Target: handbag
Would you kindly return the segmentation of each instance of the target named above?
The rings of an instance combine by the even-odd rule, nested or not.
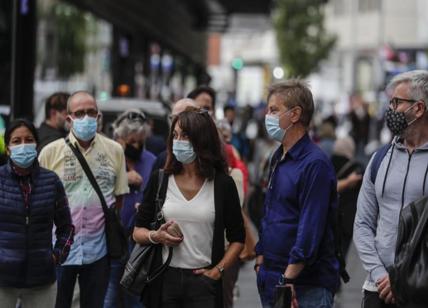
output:
[[[399,221],[398,233],[394,265],[388,269],[392,290],[398,305],[403,307],[407,304],[424,304],[428,303],[428,209],[428,197],[423,197],[411,203],[401,210]]]
[[[70,147],[72,151],[78,160],[87,177],[100,200],[104,214],[105,222],[105,227],[106,241],[108,254],[111,259],[125,260],[128,256],[128,243],[125,231],[115,210],[115,208],[109,208],[106,203],[104,196],[88,164],[86,160],[78,148],[71,144],[68,135],[65,139],[66,144]]]
[[[128,292],[134,295],[141,296],[146,287],[163,273],[169,265],[172,258],[172,247],[169,247],[168,256],[166,262],[162,264],[162,244],[157,244],[141,245],[137,243],[134,247],[127,263],[122,277],[119,284]],[[160,193],[167,183],[164,177],[164,170],[159,170],[157,193],[155,201],[156,208],[153,222],[151,225],[151,230],[157,230],[165,221],[162,210],[164,199],[160,197]]]

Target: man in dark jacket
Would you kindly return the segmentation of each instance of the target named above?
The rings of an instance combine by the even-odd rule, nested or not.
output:
[[[67,135],[67,131],[65,128],[67,113],[66,109],[67,105],[67,101],[69,97],[69,94],[64,92],[57,92],[54,93],[46,99],[45,108],[45,120],[40,126],[38,131],[40,142],[38,147],[40,151],[43,147],[49,143],[58,139],[63,138]]]
[[[273,307],[276,284],[284,284],[292,288],[292,307],[332,307],[334,294],[339,284],[339,264],[336,258],[333,231],[333,220],[337,207],[336,177],[332,164],[323,152],[310,139],[307,133],[314,109],[313,97],[307,85],[301,80],[291,80],[271,86],[269,90],[268,99],[268,111],[265,121],[267,131],[271,137],[281,143],[272,158],[269,182],[265,200],[265,215],[262,221],[260,239],[256,247],[257,256],[255,268],[257,275],[257,283],[263,307]]]

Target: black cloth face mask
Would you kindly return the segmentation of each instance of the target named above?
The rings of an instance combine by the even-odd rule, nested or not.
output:
[[[126,158],[127,158],[135,162],[139,161],[141,157],[142,149],[143,151],[143,146],[140,146],[137,148],[129,144],[126,144],[125,151],[124,151]]]
[[[388,108],[386,112],[386,123],[389,130],[395,135],[399,136],[404,132],[406,128],[417,120],[417,118],[413,119],[412,121],[408,122],[405,115],[409,110],[415,106],[417,105],[415,104],[411,106],[406,110],[402,112],[399,112],[392,109]]]

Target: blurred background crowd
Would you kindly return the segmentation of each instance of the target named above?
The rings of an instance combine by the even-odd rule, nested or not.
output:
[[[14,0],[0,1],[0,134],[11,119],[21,117],[31,119],[46,138],[46,143],[65,134],[66,101],[68,93],[84,89],[96,97],[102,118],[99,130],[109,137],[127,139],[128,135],[114,135],[114,123],[123,112],[133,109],[142,112],[142,137],[136,143],[143,147],[153,161],[165,150],[165,142],[171,121],[170,116],[173,103],[184,97],[193,98],[214,117],[227,142],[233,146],[234,156],[243,171],[245,184],[245,208],[255,227],[259,227],[270,156],[277,143],[268,137],[264,127],[267,86],[275,82],[298,76],[309,81],[315,99],[316,111],[310,135],[332,160],[342,187],[344,203],[352,204],[346,212],[343,225],[346,250],[350,243],[356,198],[362,174],[370,156],[380,145],[389,141],[392,136],[383,123],[389,93],[383,92],[389,80],[398,73],[414,69],[428,69],[428,2],[423,0],[304,0],[164,0],[150,1],[128,0]],[[4,143],[0,137],[0,153],[4,153]]]

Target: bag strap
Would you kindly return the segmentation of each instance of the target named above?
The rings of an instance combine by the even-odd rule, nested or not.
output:
[[[371,166],[370,175],[370,179],[373,184],[374,184],[377,176],[378,171],[383,160],[392,144],[390,143],[385,145],[378,149],[374,155],[374,157]]]
[[[333,219],[333,225],[334,241],[335,255],[339,263],[339,273],[344,283],[348,283],[350,279],[349,273],[347,272],[346,267],[346,262],[344,254],[343,256],[342,245],[341,234],[339,230],[339,226],[341,225],[341,216],[339,212],[338,210]]]
[[[338,171],[336,176],[338,180],[341,179],[351,166],[352,167],[356,162],[354,160],[350,160],[342,166],[339,171]]]
[[[159,223],[165,223],[164,219],[162,209],[164,201],[165,198],[161,198],[160,194],[163,189],[165,184],[164,181],[164,174],[165,174],[163,169],[159,169],[158,174],[158,183],[156,196],[155,201],[155,207],[156,205],[154,220],[155,221]]]
[[[164,176],[165,174],[163,169],[159,169],[158,178],[158,184],[155,203],[156,203],[156,208],[154,220],[159,225],[166,222],[165,221],[162,210],[163,205],[165,200],[164,195],[161,199],[161,193],[165,191],[166,186],[167,182],[167,178]],[[173,252],[173,248],[169,246],[168,252],[168,256],[166,262],[164,263],[156,269],[154,271],[149,277],[148,275],[146,282],[149,283],[159,277],[169,265],[172,258]]]
[[[66,144],[68,145],[78,160],[87,177],[98,196],[100,200],[103,210],[105,217],[108,217],[108,207],[105,200],[104,196],[91,170],[86,160],[78,148],[73,145],[70,141],[68,135],[65,139]]]

